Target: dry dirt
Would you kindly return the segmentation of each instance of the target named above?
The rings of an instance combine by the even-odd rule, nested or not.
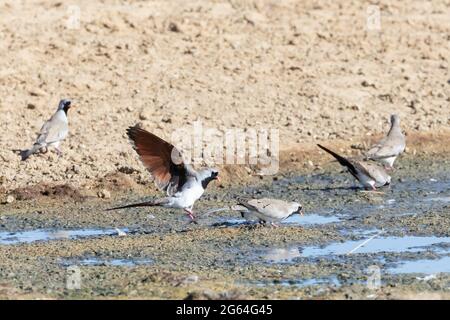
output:
[[[167,139],[175,129],[191,125],[198,120],[206,127],[224,130],[231,128],[279,128],[282,167],[307,168],[321,156],[314,146],[316,142],[326,142],[348,150],[378,136],[387,129],[389,114],[396,112],[401,116],[403,127],[409,137],[409,151],[419,153],[425,150],[444,152],[450,148],[440,142],[449,137],[450,111],[449,103],[450,1],[440,1],[399,3],[395,1],[380,1],[381,30],[367,28],[368,8],[364,2],[275,0],[271,1],[71,1],[76,7],[69,7],[61,1],[2,1],[0,5],[0,145],[0,189],[4,192],[36,185],[68,184],[89,193],[90,189],[108,188],[115,192],[114,183],[126,188],[147,181],[149,176],[138,161],[126,138],[125,128],[139,122],[147,129]],[[70,111],[70,135],[62,146],[64,154],[60,159],[53,152],[33,157],[24,163],[12,150],[29,147],[42,124],[53,112],[60,98],[72,98],[74,106]],[[244,180],[251,175],[245,169],[225,168],[225,176],[232,174]],[[79,27],[76,19],[79,8]]]

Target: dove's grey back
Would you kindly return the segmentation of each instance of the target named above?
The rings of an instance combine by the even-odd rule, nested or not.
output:
[[[392,166],[397,156],[404,152],[406,145],[406,140],[404,135],[401,130],[399,117],[396,115],[391,115],[391,127],[386,137],[381,140],[368,151],[366,155],[366,158],[386,163],[390,166]]]

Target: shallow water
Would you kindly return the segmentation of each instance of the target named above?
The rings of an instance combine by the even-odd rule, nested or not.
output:
[[[263,259],[268,261],[277,263],[290,262],[294,259],[300,257],[301,257],[301,255],[298,247],[292,247],[290,248],[274,248],[267,250],[268,251],[261,255]]]
[[[325,216],[318,214],[310,213],[312,214],[307,214],[302,216],[297,214],[290,217],[281,222],[281,224],[287,224],[303,226],[314,225],[320,225],[339,222],[341,219],[335,216]],[[238,225],[250,223],[244,219],[231,218],[233,219],[223,219],[224,223],[230,225]]]
[[[435,201],[439,202],[450,203],[450,197],[438,197],[434,198],[429,198],[425,200],[427,201]]]
[[[365,242],[365,240],[355,241],[348,241],[341,243],[335,243],[322,247],[310,246],[312,247],[299,248],[302,257],[311,257],[335,255],[344,255],[348,254],[353,250],[352,254],[376,253],[383,252],[393,252],[397,253],[402,252],[417,252],[427,250],[431,250],[440,251],[439,248],[432,248],[433,245],[445,243],[450,243],[450,237],[428,237],[407,236],[403,237],[393,237],[375,238],[357,249],[357,247]]]
[[[342,220],[338,217],[334,216],[324,216],[317,214],[306,214],[302,216],[298,215],[294,215],[283,221],[283,223],[289,224],[302,225],[319,225],[324,224],[335,223],[340,221]]]
[[[279,279],[271,281],[261,281],[250,283],[254,285],[261,287],[277,285],[285,286],[290,287],[290,286],[299,288],[303,288],[311,286],[325,286],[340,287],[341,283],[335,275],[330,277],[322,278],[300,279],[293,279],[283,280],[285,279],[279,280]]]
[[[386,269],[381,272],[393,274],[422,273],[428,274],[440,272],[449,272],[450,261],[445,256],[450,254],[450,237],[444,236],[408,234],[404,236],[386,235],[391,232],[404,233],[405,226],[401,222],[402,217],[409,217],[413,218],[431,212],[444,211],[450,200],[450,179],[447,173],[438,178],[412,180],[404,179],[379,194],[365,194],[352,187],[326,187],[320,188],[321,184],[337,184],[322,176],[304,179],[296,178],[286,179],[278,184],[288,186],[300,181],[315,186],[300,191],[312,197],[317,197],[323,205],[313,209],[317,211],[328,212],[321,215],[313,214],[311,218],[311,226],[320,228],[334,223],[335,228],[348,239],[342,242],[333,242],[322,245],[300,245],[292,244],[280,247],[257,249],[257,255],[261,261],[278,264],[293,264],[297,262],[306,263],[320,259],[324,259],[338,263],[353,263],[357,258],[368,254],[374,257],[367,261],[384,264],[388,255],[390,263],[394,263],[395,267]],[[417,258],[426,253],[437,255],[439,259],[421,259],[411,261],[408,257],[413,253]],[[328,197],[353,198],[336,208]],[[294,216],[297,224],[308,225],[307,216]],[[373,214],[379,217],[374,224],[361,224],[365,219],[369,219]],[[311,278],[303,281],[312,285],[319,283],[321,278]],[[386,219],[395,223],[396,230],[381,221]],[[286,279],[285,283],[296,283],[299,279]],[[362,265],[355,270],[363,268],[364,260],[360,260]],[[365,241],[376,235],[372,240]],[[367,195],[367,199],[360,198]],[[380,232],[383,227],[388,228]],[[284,222],[289,224],[289,219]]]
[[[425,259],[421,260],[407,261],[403,262],[397,266],[388,270],[390,273],[397,274],[413,273],[428,274],[446,273],[450,273],[450,256],[446,256],[438,259]]]
[[[118,231],[115,229],[86,229],[64,230],[44,230],[38,229],[36,230],[25,231],[19,232],[0,232],[0,245],[11,245],[23,243],[30,243],[38,241],[48,241],[53,240],[72,239],[76,239],[100,236],[107,236],[118,235]]]
[[[83,258],[78,260],[70,259],[62,260],[61,264],[65,266],[72,266],[76,265],[85,266],[113,266],[128,267],[132,267],[142,265],[148,265],[154,262],[150,259],[127,258],[119,259],[103,259],[93,257],[89,258]]]
[[[95,288],[101,286],[93,276],[107,272],[114,275],[113,279],[123,276],[123,284],[130,283],[129,278],[138,284],[147,272],[146,266],[196,273],[202,279],[207,279],[211,273],[219,279],[230,276],[236,283],[253,286],[254,291],[264,287],[278,286],[275,291],[314,287],[320,291],[328,287],[341,288],[355,284],[363,285],[367,283],[367,269],[373,265],[379,266],[384,285],[410,283],[412,274],[434,274],[440,272],[448,273],[450,246],[448,207],[450,196],[450,171],[431,179],[405,175],[395,178],[391,188],[382,189],[382,193],[365,193],[354,187],[354,181],[344,173],[310,175],[284,178],[262,185],[205,193],[205,198],[198,202],[199,220],[199,225],[188,224],[183,214],[176,210],[160,209],[131,209],[103,216],[104,204],[81,207],[79,216],[66,213],[65,220],[54,221],[52,214],[29,212],[5,215],[1,220],[3,228],[19,232],[0,232],[0,246],[7,250],[20,249],[6,246],[14,244],[118,236],[118,232],[111,225],[128,226],[127,235],[136,232],[140,236],[125,238],[125,241],[102,241],[102,245],[85,252],[83,241],[66,245],[77,248],[74,254],[63,252],[57,264],[53,253],[39,260],[32,274],[44,267],[64,268],[72,265],[90,267],[85,276],[92,276],[90,284]],[[234,204],[236,194],[245,196],[282,198],[301,202],[305,210],[305,216],[294,215],[282,222],[280,228],[263,227],[247,228],[247,223],[236,212],[210,211],[217,206],[224,207]],[[106,282],[100,293],[120,294],[122,285],[113,286]],[[165,239],[156,246],[146,236]],[[0,276],[7,276],[1,270],[10,270],[15,262],[0,268]],[[29,274],[23,273],[24,284],[29,278]],[[35,249],[38,256],[44,246]],[[361,246],[368,238],[378,236]],[[307,292],[317,292],[308,288]],[[21,263],[28,265],[28,260]]]

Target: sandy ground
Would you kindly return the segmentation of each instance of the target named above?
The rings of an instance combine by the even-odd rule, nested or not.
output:
[[[201,121],[204,126],[224,131],[231,128],[274,128],[280,130],[280,146],[283,165],[294,164],[299,167],[307,165],[310,158],[294,155],[309,148],[315,155],[314,142],[323,141],[341,145],[346,150],[386,131],[389,114],[395,112],[401,116],[403,128],[409,136],[432,137],[431,133],[441,133],[447,139],[450,120],[449,93],[450,1],[413,1],[403,4],[393,1],[380,1],[381,23],[379,31],[368,15],[372,13],[363,2],[340,3],[335,1],[232,1],[72,1],[77,7],[68,7],[60,1],[1,1],[0,8],[0,125],[2,133],[0,137],[0,190],[6,191],[35,184],[69,184],[87,189],[100,185],[105,176],[136,170],[129,178],[137,183],[150,179],[138,161],[125,136],[125,128],[139,122],[147,129],[168,140],[175,129],[192,126],[195,121]],[[71,132],[62,146],[64,154],[60,159],[53,153],[33,157],[23,163],[12,150],[29,147],[43,123],[53,112],[60,98],[71,98],[75,104],[69,115]],[[427,147],[434,144],[441,150],[440,138],[428,139]]]

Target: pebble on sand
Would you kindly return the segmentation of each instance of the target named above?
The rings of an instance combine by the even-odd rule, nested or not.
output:
[[[8,204],[10,204],[14,202],[15,200],[14,196],[10,195],[8,195],[4,201],[3,203]]]
[[[111,195],[109,191],[105,189],[102,189],[102,190],[97,193],[99,194],[97,194],[99,198],[106,199],[110,199],[111,197]]]

